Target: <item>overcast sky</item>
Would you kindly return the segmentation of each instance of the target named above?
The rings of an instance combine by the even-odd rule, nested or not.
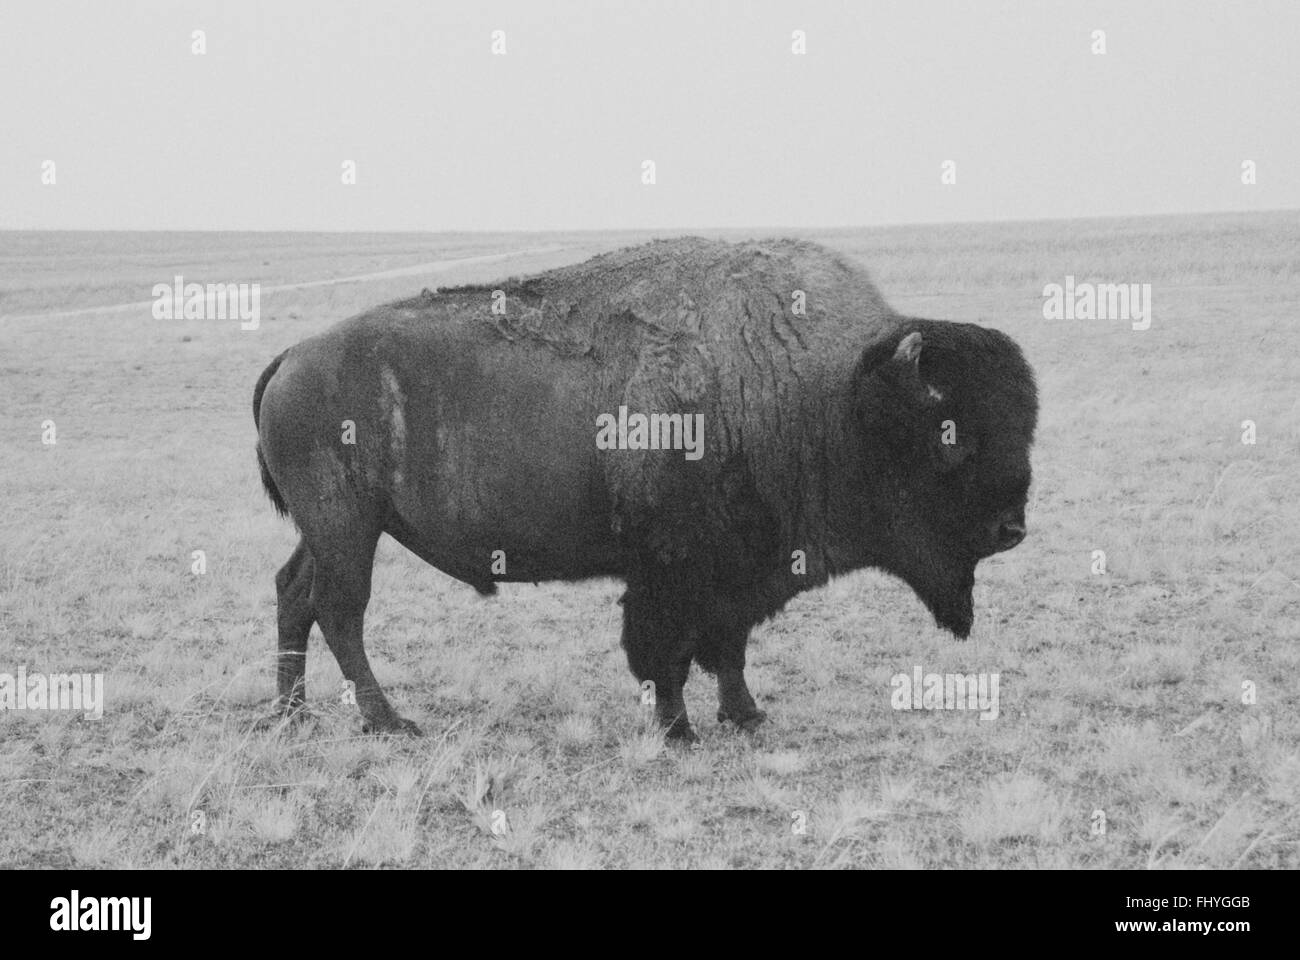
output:
[[[283,0],[172,2],[2,0],[0,27],[0,228],[402,230],[820,226],[1300,208],[1300,3],[1119,2],[650,2],[462,2]],[[1255,161],[1256,184],[1242,185],[1242,162]],[[205,31],[206,54],[192,53],[194,30]],[[1105,55],[1094,54],[1093,30],[1105,30]],[[954,161],[956,184],[941,183],[944,161]],[[806,35],[806,54],[791,52],[796,29]],[[344,161],[355,162],[356,184],[343,184]],[[496,30],[504,31],[505,55],[492,53]],[[644,184],[644,161],[654,161],[654,184]],[[54,184],[41,182],[53,160]]]

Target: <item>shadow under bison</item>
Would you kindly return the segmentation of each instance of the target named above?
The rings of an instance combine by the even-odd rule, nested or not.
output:
[[[886,305],[862,269],[814,243],[785,241],[740,244],[686,239],[655,242],[526,279],[430,292],[353,317],[279,355],[258,379],[253,404],[263,482],[276,507],[296,521],[302,540],[278,575],[278,715],[298,716],[304,702],[305,653],[311,624],[318,622],[372,732],[419,731],[392,708],[372,674],[362,642],[376,540],[385,532],[430,564],[490,595],[498,581],[574,580],[606,576],[624,578],[622,641],[634,676],[655,685],[657,716],[672,738],[694,739],[681,693],[692,661],[717,676],[720,718],[750,730],[763,720],[743,675],[748,632],[799,593],[852,570],[875,566],[908,582],[941,626],[964,638],[972,627],[974,571],[979,560],[1021,542],[1037,406],[1034,378],[1015,342],[995,329],[899,316]]]

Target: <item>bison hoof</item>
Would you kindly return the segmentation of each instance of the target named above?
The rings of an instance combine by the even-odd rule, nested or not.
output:
[[[287,705],[278,699],[272,713],[257,720],[253,728],[255,732],[263,733],[277,731],[285,727],[297,728],[313,717],[301,700]]]
[[[683,718],[678,718],[665,730],[665,736],[667,741],[676,745],[688,746],[697,742],[699,738],[693,730],[689,722]]]
[[[767,718],[765,711],[757,709],[742,717],[735,717],[724,709],[719,708],[717,717],[720,724],[730,720],[734,722],[737,728],[747,733],[755,733]]]
[[[393,715],[392,717],[376,721],[363,723],[363,733],[385,736],[399,736],[422,737],[423,733],[419,726],[412,721]]]

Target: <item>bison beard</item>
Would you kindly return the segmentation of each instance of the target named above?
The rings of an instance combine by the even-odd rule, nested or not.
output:
[[[749,631],[799,593],[842,573],[875,566],[910,584],[941,626],[964,638],[972,627],[974,574],[978,561],[1021,540],[1037,405],[1032,373],[1012,340],[992,329],[899,316],[885,304],[862,270],[816,244],[788,241],[736,245],[687,238],[633,248],[524,280],[426,293],[350,319],[278,356],[257,381],[253,403],[263,484],[276,507],[296,522],[302,541],[277,576],[279,638],[277,717],[302,715],[307,634],[317,622],[345,677],[353,682],[366,730],[416,732],[391,707],[372,675],[361,639],[375,546],[383,532],[448,574],[490,595],[498,582],[624,578],[623,645],[635,678],[655,683],[656,713],[672,738],[694,739],[681,694],[692,662],[717,676],[719,717],[751,730],[764,719],[743,679]],[[597,449],[597,424],[620,410],[704,418],[704,456],[690,459],[673,450]]]

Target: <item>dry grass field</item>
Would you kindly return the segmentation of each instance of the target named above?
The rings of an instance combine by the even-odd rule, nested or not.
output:
[[[297,731],[253,733],[273,694],[275,572],[297,540],[263,496],[253,455],[252,386],[278,351],[361,309],[435,286],[537,271],[650,235],[0,234],[0,673],[103,673],[103,718],[67,711],[0,712],[0,865],[26,867],[975,868],[1300,868],[1300,214],[1272,214],[896,228],[804,234],[862,260],[899,311],[997,326],[1019,340],[1039,376],[1042,409],[1026,543],[979,566],[973,637],[962,643],[939,631],[906,586],[865,572],[804,595],[752,636],[748,679],[770,722],[753,738],[713,722],[713,685],[695,673],[686,696],[703,743],[695,750],[664,746],[641,705],[618,643],[620,583],[506,585],[490,600],[383,541],[366,628],[371,661],[395,706],[427,731],[420,741],[364,737],[332,657],[314,630],[307,676],[316,719]],[[177,273],[189,280],[263,283],[261,327],[247,332],[234,320],[155,320],[142,300]],[[1116,320],[1044,320],[1042,287],[1065,279],[1152,284],[1151,329]],[[891,676],[924,671],[1000,674],[1000,715],[891,709]]]

